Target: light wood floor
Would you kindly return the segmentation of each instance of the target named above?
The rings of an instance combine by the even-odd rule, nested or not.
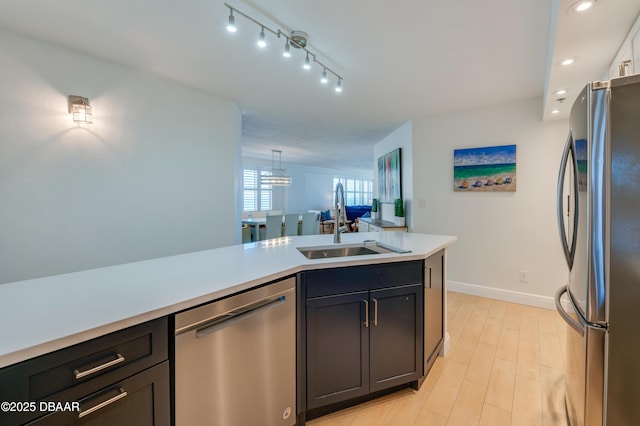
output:
[[[566,425],[564,410],[564,326],[558,314],[554,311],[457,293],[448,292],[448,329],[451,340],[450,350],[446,357],[439,357],[420,390],[405,389],[390,395],[307,422],[314,426],[426,425],[431,426],[448,425],[487,425],[491,426],[512,425]]]

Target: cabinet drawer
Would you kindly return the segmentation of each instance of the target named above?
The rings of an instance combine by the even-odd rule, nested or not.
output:
[[[70,410],[53,412],[42,417],[29,424],[38,426],[77,425],[105,425],[168,426],[170,422],[169,379],[169,363],[166,361],[161,364],[144,371],[89,395],[82,395],[75,389],[68,390],[52,397],[50,402],[78,402],[79,410]]]
[[[0,370],[0,401],[27,401],[31,402],[46,401],[51,396],[64,390],[73,388],[83,395],[87,395],[135,374],[168,358],[168,333],[167,318],[164,317],[47,354]],[[19,416],[21,420],[34,418],[26,415]]]
[[[419,283],[423,283],[423,262],[419,260],[403,262],[358,266],[310,271],[301,274],[303,283],[306,287],[306,299],[318,297],[397,286]]]

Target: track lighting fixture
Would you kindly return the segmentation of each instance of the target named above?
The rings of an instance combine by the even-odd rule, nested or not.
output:
[[[316,63],[323,69],[322,76],[320,81],[324,84],[328,83],[327,72],[333,74],[337,79],[336,92],[342,92],[342,84],[341,86],[342,77],[324,63],[319,60],[316,53],[309,50],[307,43],[309,35],[301,31],[293,31],[286,33],[279,29],[275,30],[244,13],[229,4],[223,3],[230,11],[228,21],[227,30],[231,32],[236,32],[235,19],[234,12],[244,17],[255,24],[260,27],[259,39],[257,43],[259,47],[264,48],[267,44],[265,36],[265,31],[270,32],[278,38],[284,37],[286,41],[282,55],[286,58],[292,57],[291,47],[306,52],[303,67],[306,70],[310,70],[312,63]]]
[[[257,45],[261,48],[262,48],[266,47],[266,42],[265,37],[264,28],[263,26],[259,35],[259,39],[257,43]]]

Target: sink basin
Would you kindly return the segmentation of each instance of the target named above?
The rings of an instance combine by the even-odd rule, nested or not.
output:
[[[360,255],[379,254],[380,253],[361,245],[356,246],[337,247],[329,246],[325,247],[303,248],[298,248],[299,251],[309,259],[316,259],[337,257],[354,256]]]
[[[372,255],[390,253],[404,253],[408,251],[389,246],[380,244],[375,241],[364,241],[366,242],[355,244],[348,244],[310,247],[299,247],[297,248],[303,255],[309,259],[316,259],[340,257],[346,257],[364,255]]]

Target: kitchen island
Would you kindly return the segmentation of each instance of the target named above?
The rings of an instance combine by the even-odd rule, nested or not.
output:
[[[404,233],[348,233],[342,235],[343,244],[359,242],[370,239],[405,249],[412,252],[310,260],[299,253],[296,247],[332,245],[332,235],[320,235],[293,237],[232,246],[168,257],[17,282],[0,285],[0,323],[5,324],[0,343],[0,368],[115,331],[252,288],[258,285],[306,270],[423,259],[454,242],[457,237]]]
[[[449,236],[397,233],[354,233],[342,235],[342,245],[333,245],[331,235],[289,237],[180,255],[0,285],[0,317],[6,325],[0,345],[0,367],[11,366],[54,351],[80,344],[90,344],[92,339],[118,331],[164,320],[176,313],[278,280],[311,271],[415,261],[421,262],[450,245],[457,238]],[[308,259],[298,251],[297,247],[338,246],[361,243],[366,240],[375,240],[382,244],[402,249],[402,253],[369,254],[347,257]]]

